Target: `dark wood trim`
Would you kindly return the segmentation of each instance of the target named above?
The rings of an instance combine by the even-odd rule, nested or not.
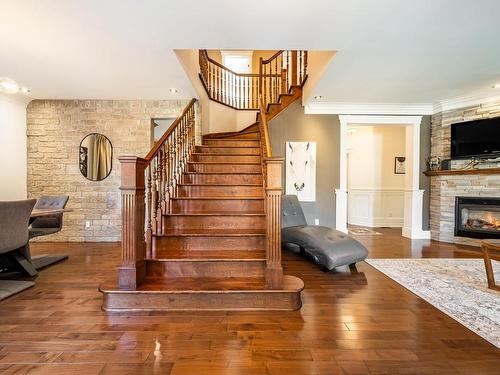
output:
[[[493,290],[500,291],[500,286],[495,283],[494,273],[491,260],[492,252],[497,252],[493,256],[497,259],[500,255],[500,240],[482,240],[481,245],[487,278],[488,288]]]
[[[500,168],[484,168],[482,169],[462,169],[440,170],[430,170],[423,172],[426,176],[432,176],[453,175],[471,175],[478,174],[485,175],[500,174]]]

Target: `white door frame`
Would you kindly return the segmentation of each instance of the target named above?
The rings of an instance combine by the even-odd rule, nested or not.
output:
[[[339,115],[340,125],[340,188],[335,190],[336,196],[336,229],[343,232],[347,233],[347,125],[394,125],[405,126],[405,143],[406,165],[405,182],[404,205],[404,222],[402,230],[402,236],[414,239],[430,239],[430,231],[425,231],[422,229],[423,201],[424,190],[419,190],[420,158],[420,125],[423,116],[399,116],[377,115]]]

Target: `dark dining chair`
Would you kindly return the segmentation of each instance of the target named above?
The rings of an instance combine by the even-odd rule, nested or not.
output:
[[[18,269],[32,277],[37,275],[37,271],[31,262],[29,246],[29,234],[28,229],[31,212],[36,202],[35,198],[21,201],[0,201],[0,268],[9,270],[12,269]]]
[[[35,218],[31,223],[29,230],[29,237],[31,238],[53,234],[58,232],[62,229],[63,221],[63,213],[60,214]],[[60,209],[64,209],[68,201],[69,197],[65,195],[63,196],[41,196],[37,201],[34,208],[39,210]]]

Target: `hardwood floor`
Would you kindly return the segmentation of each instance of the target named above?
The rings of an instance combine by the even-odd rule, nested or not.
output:
[[[305,285],[302,310],[290,312],[227,312],[106,314],[100,310],[102,298],[96,287],[109,277],[115,275],[119,260],[119,244],[88,243],[84,244],[33,243],[32,253],[67,253],[71,259],[41,272],[35,287],[0,303],[0,374],[173,374],[177,375],[250,374],[419,374],[500,374],[500,351],[484,340],[365,263],[358,265],[358,274],[340,273],[323,273],[315,265],[296,254],[284,251],[285,273],[303,278]],[[410,241],[400,237],[395,229],[378,229],[383,235],[357,237],[369,247],[370,257],[480,257],[480,250],[426,241]]]

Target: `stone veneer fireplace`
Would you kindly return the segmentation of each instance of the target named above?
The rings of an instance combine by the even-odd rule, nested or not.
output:
[[[500,198],[484,197],[456,197],[455,206],[455,236],[474,238],[500,238]]]
[[[457,197],[466,198],[500,198],[500,173],[491,173],[449,174],[435,175],[431,177],[430,206],[430,216],[431,238],[439,241],[479,246],[481,239],[476,237],[472,238],[466,233],[467,237],[462,237],[462,232],[455,233],[455,205]],[[450,146],[451,124],[466,121],[497,116],[500,111],[500,99],[483,104],[441,112],[432,116],[431,129],[431,155],[445,159],[450,157]],[[459,160],[454,167],[459,168]]]

